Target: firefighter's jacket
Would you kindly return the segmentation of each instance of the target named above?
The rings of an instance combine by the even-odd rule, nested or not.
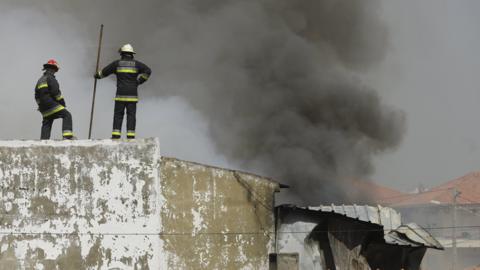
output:
[[[58,81],[56,79],[53,71],[46,70],[43,75],[38,81],[35,88],[35,99],[38,105],[38,110],[42,113],[43,117],[47,117],[52,115],[60,111],[65,109],[65,102],[60,90]]]
[[[101,79],[115,73],[117,77],[117,91],[115,101],[134,102],[138,102],[138,85],[143,83],[148,80],[151,74],[151,70],[148,66],[132,57],[126,56],[122,56],[122,58],[113,62],[100,71],[98,75]]]

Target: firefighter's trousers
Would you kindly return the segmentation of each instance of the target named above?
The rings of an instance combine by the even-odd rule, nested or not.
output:
[[[121,137],[122,124],[125,112],[126,110],[127,120],[126,118],[127,126],[127,138],[131,139],[135,139],[136,115],[136,109],[137,103],[135,102],[115,101],[114,114],[113,124],[112,139],[117,139]]]
[[[70,112],[65,109],[62,110],[52,115],[43,118],[41,133],[41,138],[42,140],[46,140],[50,139],[52,126],[55,119],[62,118],[62,130],[63,138],[67,139],[71,139],[73,137],[72,124],[72,117],[70,113]]]

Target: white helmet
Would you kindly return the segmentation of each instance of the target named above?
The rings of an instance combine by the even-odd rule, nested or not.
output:
[[[133,48],[130,44],[126,44],[124,45],[119,49],[119,53],[130,53],[135,54],[135,52]]]

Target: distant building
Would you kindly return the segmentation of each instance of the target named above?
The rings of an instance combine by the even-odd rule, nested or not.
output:
[[[463,269],[466,267],[480,264],[480,172],[473,172],[464,176],[420,193],[406,194],[386,204],[396,209],[402,214],[402,218],[408,222],[414,222],[427,229],[431,234],[435,236],[446,249],[446,251],[441,253],[430,250],[425,259],[425,264],[432,267],[429,269],[438,269],[452,264],[453,257],[452,252],[452,242],[453,226],[457,227],[455,231],[457,251],[457,269]],[[455,190],[458,192],[456,198],[456,220],[454,225],[454,209],[453,207]]]

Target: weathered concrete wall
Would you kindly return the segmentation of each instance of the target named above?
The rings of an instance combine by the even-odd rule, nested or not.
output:
[[[0,204],[1,217],[0,224],[0,269],[110,269],[114,267],[125,269],[148,269],[147,265],[158,264],[160,260],[158,234],[161,229],[159,217],[159,170],[160,158],[157,140],[149,139],[133,143],[105,141],[41,142],[0,142],[0,177],[2,188],[2,194]]]
[[[322,257],[321,249],[317,241],[309,241],[309,235],[319,224],[313,220],[311,221],[293,220],[285,222],[282,219],[282,223],[278,225],[277,232],[277,253],[299,253],[299,269],[308,269],[321,270],[323,269],[322,264],[324,260]]]
[[[146,139],[133,142],[93,141],[48,141],[0,142],[0,179],[2,195],[0,199],[0,269],[240,269],[268,269],[268,254],[272,249],[274,235],[273,196],[279,185],[257,176],[191,163],[169,158],[160,158],[159,145],[157,139]]]
[[[168,158],[162,158],[162,178],[161,193],[164,200],[162,214],[162,227],[165,232],[162,236],[163,248],[168,269],[268,269],[268,255],[273,249],[274,233],[274,192],[279,189],[278,184],[254,175],[236,172],[182,161]]]

